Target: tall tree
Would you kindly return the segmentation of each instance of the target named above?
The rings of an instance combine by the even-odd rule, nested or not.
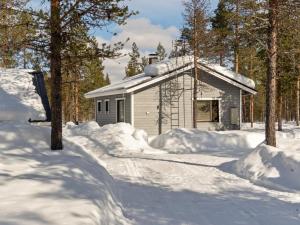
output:
[[[184,14],[183,14],[185,22],[185,29],[186,35],[189,39],[190,45],[192,49],[194,61],[194,74],[193,97],[193,127],[196,128],[197,126],[197,104],[198,84],[198,80],[200,77],[198,66],[198,61],[201,56],[201,54],[204,55],[205,49],[207,30],[207,0],[188,0],[183,2],[184,6]]]
[[[133,42],[132,47],[132,51],[133,52],[129,53],[130,59],[127,66],[125,70],[126,74],[126,77],[130,77],[138,74],[142,72],[142,69],[140,61],[140,55],[139,50],[135,42]]]
[[[266,129],[265,133],[266,139],[266,144],[276,147],[276,131],[275,127],[276,117],[276,85],[277,63],[277,42],[278,14],[279,4],[278,0],[269,0],[269,18],[268,41],[268,69],[267,73],[266,96]]]
[[[133,14],[128,9],[128,7],[120,4],[124,1],[122,0],[110,0],[106,1],[84,0],[68,0],[64,1],[58,0],[51,0],[51,4],[50,27],[51,31],[50,36],[51,36],[50,49],[51,55],[50,62],[51,78],[52,82],[51,89],[51,100],[52,116],[51,149],[54,150],[60,150],[63,148],[62,139],[62,108],[61,85],[62,80],[61,73],[62,62],[61,64],[63,44],[70,38],[77,34],[72,32],[72,27],[79,23],[84,24],[88,29],[91,28],[96,27],[100,28],[112,22],[115,22],[122,25],[128,17]],[[105,57],[112,56],[112,52],[105,51],[100,49],[97,56]]]
[[[158,60],[161,61],[165,59],[167,55],[166,52],[166,51],[163,45],[159,42],[158,47],[157,45],[156,53],[158,57]]]

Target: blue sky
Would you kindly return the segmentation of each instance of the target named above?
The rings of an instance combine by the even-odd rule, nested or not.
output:
[[[109,33],[104,29],[93,29],[91,32],[97,39],[100,44],[104,42],[107,43],[112,43],[120,41],[124,41],[128,38],[130,38],[130,42],[127,42],[122,52],[125,55],[130,52],[132,43],[135,42],[138,46],[142,56],[146,56],[150,53],[154,52],[159,42],[161,42],[166,49],[170,51],[172,47],[172,41],[179,37],[179,29],[182,28],[183,24],[182,14],[183,10],[182,0],[125,0],[125,4],[128,4],[130,10],[139,11],[139,14],[127,20],[127,24],[121,27],[114,25],[109,26]],[[105,70],[110,76],[113,83],[125,77],[125,68],[129,59],[127,55],[120,58],[112,60],[109,59],[104,61]],[[210,11],[212,12],[216,7],[218,0],[210,0]],[[35,7],[41,7],[42,0],[31,0],[31,4]],[[118,32],[118,36],[112,36],[113,32]],[[46,1],[43,7],[47,7],[49,3]]]

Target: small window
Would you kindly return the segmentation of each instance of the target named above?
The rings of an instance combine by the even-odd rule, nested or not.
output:
[[[219,122],[219,101],[217,100],[202,100],[197,102],[197,121],[202,122]]]
[[[102,111],[102,103],[103,102],[99,101],[97,103],[97,111],[100,112]]]
[[[105,112],[108,113],[109,113],[110,109],[109,111],[110,104],[109,106],[109,100],[105,100]]]

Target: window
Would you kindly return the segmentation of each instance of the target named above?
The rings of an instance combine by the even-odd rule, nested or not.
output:
[[[109,100],[105,100],[105,112],[108,113],[109,113],[110,109],[109,111],[110,105],[109,104]]]
[[[217,100],[201,100],[197,102],[197,121],[202,122],[219,122],[219,101]]]
[[[102,111],[102,103],[103,102],[99,101],[97,103],[97,111],[100,112]]]
[[[117,122],[125,122],[125,104],[124,99],[119,99],[121,100],[117,100]]]

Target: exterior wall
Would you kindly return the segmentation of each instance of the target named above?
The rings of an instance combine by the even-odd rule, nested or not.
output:
[[[117,120],[116,99],[124,98],[125,100],[125,122],[127,123],[131,123],[131,98],[130,94],[125,94],[127,95],[116,95],[101,97],[95,98],[95,108],[96,118],[96,122],[101,126],[109,124],[115,124]],[[110,109],[109,113],[105,113],[105,101],[107,98],[110,102]],[[98,112],[97,107],[97,103],[99,100],[102,101],[102,108],[101,112]]]
[[[240,98],[240,89],[209,74],[202,71],[201,70],[200,79],[198,97],[198,99],[207,99],[211,98],[220,99],[219,105],[220,123],[204,123],[198,122],[197,124],[198,128],[209,129],[211,130],[216,129],[229,129],[227,130],[236,129],[240,129],[240,125],[231,125],[231,108],[237,108],[240,116],[241,115],[240,108],[241,99]]]
[[[170,103],[171,99],[167,96],[171,95],[167,92],[171,89],[167,86],[177,78],[162,82],[158,85],[154,85],[152,86],[134,93],[134,126],[137,128],[143,129],[147,131],[149,135],[157,135],[159,132],[159,118],[160,96],[160,89],[162,94],[162,132],[166,132],[172,128],[171,123]],[[192,78],[188,75],[184,74],[179,76],[177,82],[179,86],[180,91],[179,104],[179,127],[192,128],[192,88],[191,90]]]
[[[97,114],[96,121],[102,126],[107,124],[116,123],[116,99],[125,97],[125,122],[130,123],[137,128],[146,130],[149,135],[155,135],[159,134],[159,120],[160,96],[162,96],[162,133],[175,127],[171,125],[171,106],[170,108],[171,100],[168,93],[171,90],[169,85],[173,82],[177,83],[180,90],[179,97],[179,127],[192,128],[192,115],[193,109],[192,105],[193,95],[193,78],[191,75],[183,73],[177,78],[170,79],[138,91],[132,94],[121,95],[117,95],[95,98],[95,110],[97,111],[97,101],[102,99],[102,112]],[[230,119],[231,108],[237,108],[240,116],[240,105],[241,101],[240,96],[240,89],[209,74],[201,71],[200,76],[198,95],[198,99],[219,99],[219,111],[220,121],[219,123],[207,122],[198,122],[196,126],[200,129],[210,130],[223,129],[239,129],[240,125],[232,125]],[[109,114],[106,114],[104,105],[105,99],[110,99],[110,110]]]
[[[204,99],[219,99],[219,111],[220,121],[219,123],[209,122],[197,122],[197,128],[207,130],[234,129],[239,129],[240,125],[232,125],[230,116],[231,108],[238,108],[239,114],[240,116],[240,89],[209,74],[201,71],[199,84],[198,97],[199,100]],[[160,84],[163,93],[168,89],[168,83],[174,79],[162,82],[158,85],[154,85],[134,93],[134,126],[137,128],[143,129],[147,131],[149,135],[157,135],[159,132],[159,112]],[[192,104],[193,94],[193,77],[187,74],[182,74],[178,79],[179,89],[185,89],[180,93],[179,102],[179,127],[192,128],[192,116],[193,108]],[[171,124],[170,99],[162,97],[162,112],[163,116],[162,123],[162,133],[163,133],[172,128]]]

